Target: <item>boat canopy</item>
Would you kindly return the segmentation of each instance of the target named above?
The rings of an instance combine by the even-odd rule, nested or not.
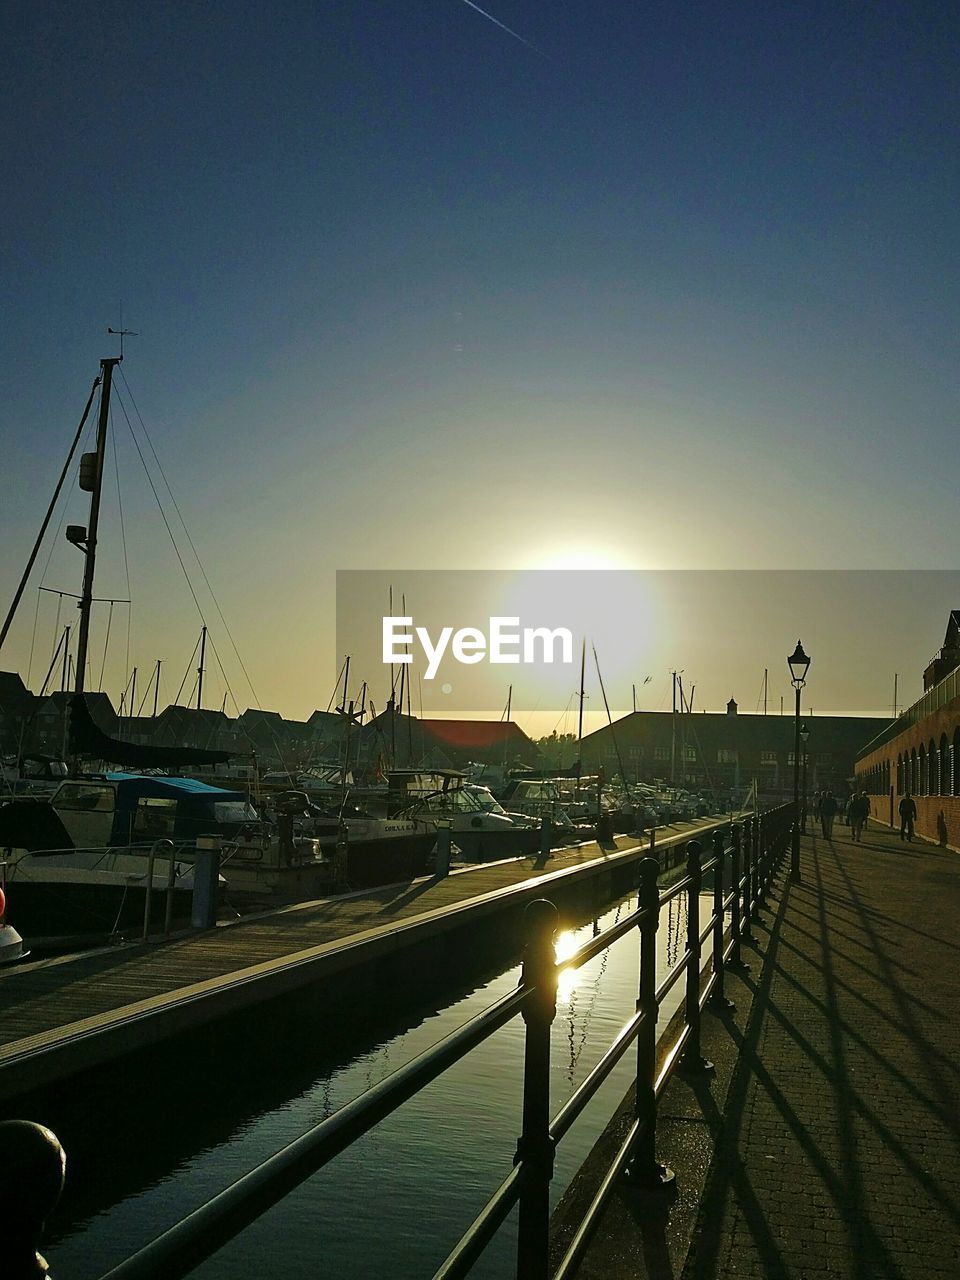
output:
[[[83,694],[77,694],[70,700],[70,715],[69,734],[71,753],[138,768],[177,768],[189,765],[209,765],[226,764],[233,758],[231,753],[191,747],[156,746],[133,743],[113,738],[102,730],[93,720]]]

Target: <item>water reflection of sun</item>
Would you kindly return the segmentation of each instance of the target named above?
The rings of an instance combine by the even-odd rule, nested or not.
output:
[[[568,968],[561,971],[558,976],[557,1001],[559,1005],[568,1005],[578,984],[580,971],[574,968]],[[556,960],[560,964],[571,957],[577,950],[579,945],[575,933],[570,930],[564,930],[557,935],[554,943]]]

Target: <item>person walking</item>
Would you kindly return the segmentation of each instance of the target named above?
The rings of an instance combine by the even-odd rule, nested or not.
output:
[[[822,794],[820,809],[821,823],[823,838],[832,839],[833,824],[838,806],[835,798],[830,790],[826,789]]]
[[[848,808],[851,830],[851,839],[855,842],[859,842],[864,825],[870,815],[870,800],[866,793],[862,791],[852,795]]]
[[[914,825],[917,815],[917,808],[914,800],[908,791],[901,800],[898,809],[901,820],[900,837],[902,841],[912,842],[914,831]]]

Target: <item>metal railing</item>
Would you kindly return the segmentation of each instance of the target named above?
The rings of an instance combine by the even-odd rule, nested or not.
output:
[[[952,701],[960,696],[960,669],[959,667],[923,694],[917,701],[904,711],[884,729],[860,749],[857,759],[862,759],[901,734],[909,728],[923,720],[934,711]]]
[[[730,1007],[723,988],[727,968],[744,967],[740,951],[789,842],[794,806],[787,805],[716,829],[708,858],[695,837],[685,843],[686,864],[679,879],[661,892],[657,885],[663,859],[647,855],[639,863],[639,902],[636,911],[582,944],[571,957],[556,963],[553,944],[558,922],[557,907],[541,898],[526,907],[527,938],[519,987],[280,1151],[113,1269],[102,1280],[175,1280],[191,1271],[276,1203],[517,1015],[526,1022],[521,1130],[511,1171],[436,1272],[434,1280],[467,1276],[513,1208],[518,1205],[517,1275],[527,1280],[549,1280],[550,1190],[555,1149],[632,1044],[636,1042],[636,1102],[632,1126],[554,1275],[559,1280],[573,1276],[611,1193],[621,1176],[641,1186],[660,1186],[674,1178],[656,1157],[656,1122],[659,1101],[676,1067],[708,1072],[714,1070],[701,1050],[701,1016],[705,1006]],[[577,1089],[550,1120],[550,1043],[559,973],[585,964],[636,928],[639,932],[640,972],[637,1009]],[[686,950],[658,987],[656,937],[663,907],[685,894],[687,901]],[[686,984],[681,1024],[670,1046],[658,1045],[656,1027],[661,1003],[682,978]],[[713,874],[711,917],[701,926],[700,909],[704,877]],[[710,940],[711,959],[701,972],[702,946]]]

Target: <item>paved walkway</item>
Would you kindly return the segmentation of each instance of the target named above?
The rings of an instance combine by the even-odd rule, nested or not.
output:
[[[846,827],[836,826],[832,842],[818,837],[803,841],[800,885],[784,884],[757,939],[764,960],[750,956],[755,998],[732,1085],[683,1280],[724,1280],[745,1277],[767,1280],[927,1280],[960,1276],[960,854],[875,829],[855,846]]]

